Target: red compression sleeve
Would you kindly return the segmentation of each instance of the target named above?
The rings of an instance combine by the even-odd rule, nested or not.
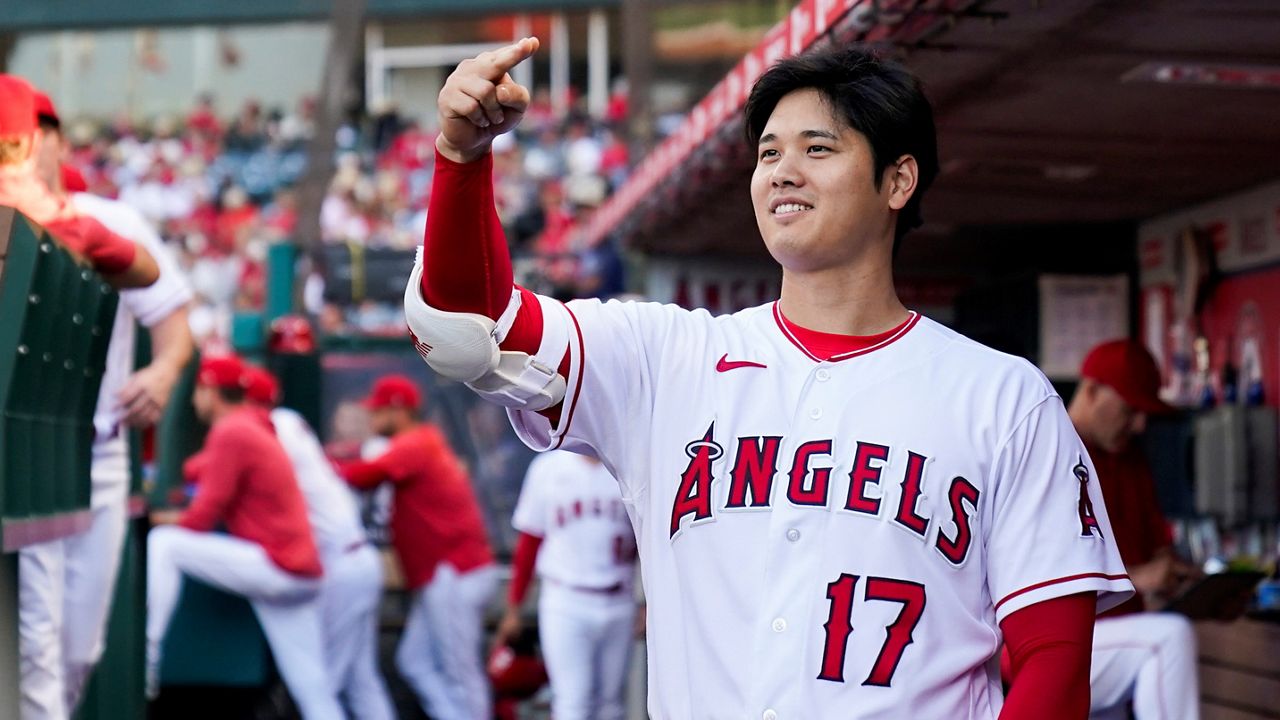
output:
[[[1001,624],[1011,664],[1011,687],[1000,716],[1001,720],[1082,720],[1088,717],[1090,700],[1089,683],[1094,620],[1096,611],[1096,594],[1080,593],[1041,602],[1012,613]]]
[[[512,567],[512,577],[509,588],[508,599],[509,606],[518,608],[522,604],[533,577],[538,549],[543,541],[542,537],[522,532],[518,536],[517,544],[514,553]]]
[[[513,286],[513,275],[509,251],[495,205],[492,174],[492,153],[487,153],[478,160],[463,164],[452,161],[437,152],[424,241],[423,272],[421,280],[422,298],[433,307],[445,311],[479,313],[496,320],[508,306]]]
[[[455,163],[437,152],[424,241],[423,266],[420,289],[423,299],[433,307],[446,311],[479,313],[495,320],[506,310],[514,284],[510,255],[495,204],[492,177],[492,153],[470,163]],[[535,294],[521,287],[522,303],[515,320],[501,346],[505,350],[536,354],[540,347],[543,323],[541,307]],[[541,412],[556,423],[559,411],[558,406]],[[568,354],[560,362],[561,374],[567,376]]]
[[[82,254],[89,259],[97,270],[107,275],[121,274],[132,265],[137,255],[137,247],[133,242],[112,232],[94,218],[88,216],[80,215],[69,218],[55,220],[46,224],[46,229],[71,249]]]

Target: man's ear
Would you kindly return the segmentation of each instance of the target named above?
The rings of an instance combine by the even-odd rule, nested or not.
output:
[[[885,182],[888,186],[889,196],[889,205],[891,209],[901,211],[913,195],[917,185],[919,176],[918,165],[914,156],[905,153],[885,170]]]
[[[1090,378],[1082,378],[1078,387],[1077,392],[1079,394],[1091,404],[1095,402],[1102,388],[1102,384]]]

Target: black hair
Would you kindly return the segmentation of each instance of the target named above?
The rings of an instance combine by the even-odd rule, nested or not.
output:
[[[880,190],[884,170],[905,154],[914,157],[918,167],[917,183],[911,198],[899,213],[895,230],[894,254],[906,232],[922,224],[921,200],[938,173],[937,141],[932,108],[918,79],[901,64],[856,45],[834,45],[783,59],[768,69],[755,83],[744,109],[744,126],[747,142],[754,153],[768,120],[779,101],[793,91],[810,88],[818,91],[838,118],[867,139],[872,151],[875,189]]]
[[[57,117],[43,113],[37,113],[37,122],[38,126],[42,131],[47,132],[51,131],[61,133],[61,123]]]
[[[240,386],[232,387],[228,387],[219,385],[213,387],[223,402],[229,404],[240,404],[245,402],[247,396],[246,389]]]

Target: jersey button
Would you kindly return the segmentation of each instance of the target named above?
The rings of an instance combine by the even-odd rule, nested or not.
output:
[[[772,709],[768,709],[764,711],[762,716],[762,720],[777,720],[778,716],[777,712]]]
[[[785,631],[787,627],[787,623],[785,619],[781,618],[778,618],[772,621],[772,628],[775,633],[781,633]]]
[[[822,410],[819,408],[813,408],[809,410],[808,415],[811,419],[816,420],[820,419],[822,416]]]
[[[821,368],[816,371],[815,376],[817,380],[821,382],[827,382],[830,378],[830,373],[826,368]]]
[[[787,540],[794,543],[800,538],[801,534],[799,530],[794,528],[792,528],[787,530],[786,535]]]

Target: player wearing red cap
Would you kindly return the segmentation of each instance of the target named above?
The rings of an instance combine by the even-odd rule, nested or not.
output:
[[[24,720],[65,718],[74,711],[91,671],[102,654],[106,626],[127,524],[130,471],[126,428],[154,426],[167,406],[170,394],[194,350],[186,310],[192,295],[183,274],[152,227],[136,211],[116,201],[79,193],[70,197],[72,206],[153,255],[160,269],[160,277],[149,287],[122,290],[94,415],[95,434],[91,470],[91,525],[87,530],[69,537],[23,548],[20,554],[20,648]],[[39,148],[35,161],[35,171],[58,200],[67,197],[59,162],[66,149],[60,121],[52,101],[43,93],[35,93]],[[151,338],[151,363],[134,370],[135,327],[141,322]]]
[[[322,585],[323,570],[306,513],[306,507],[287,455],[275,437],[269,418],[258,409],[245,405],[244,363],[232,356],[202,360],[193,399],[197,415],[212,426],[198,458],[184,469],[195,474],[196,495],[174,525],[154,528],[148,537],[147,600],[147,678],[149,694],[158,691],[161,645],[180,592],[183,575],[245,597],[251,604],[269,643],[276,667],[306,720],[338,720],[344,717],[325,669],[318,599]],[[229,534],[210,532],[221,523]]]
[[[0,75],[0,204],[13,207],[41,225],[71,250],[86,257],[110,284],[118,288],[145,287],[157,279],[160,271],[150,253],[112,232],[94,219],[79,213],[63,198],[56,197],[35,174],[35,158],[42,152],[37,128],[36,92],[24,79],[11,75]]]
[[[398,670],[415,692],[424,710],[436,720],[489,720],[491,699],[481,654],[483,613],[496,587],[495,567],[484,524],[467,472],[438,427],[421,419],[422,399],[416,383],[400,374],[379,378],[365,402],[375,433],[391,438],[387,450],[374,460],[347,462],[340,470],[352,486],[367,490],[389,481],[395,488],[391,525],[392,539],[413,600],[396,657]]]
[[[1151,470],[1142,449],[1132,440],[1144,431],[1148,416],[1170,412],[1171,408],[1159,398],[1160,376],[1155,361],[1145,347],[1133,340],[1115,340],[1098,345],[1087,354],[1081,369],[1082,380],[1068,408],[1074,426],[1088,448],[1108,509],[1117,547],[1138,594],[1100,618],[1095,625],[1091,674],[1091,712],[1104,712],[1131,702],[1136,720],[1156,718],[1198,719],[1199,707],[1195,636],[1189,620],[1171,613],[1144,613],[1143,595],[1171,593],[1180,580],[1196,570],[1173,555],[1171,530],[1158,504]]]
[[[383,581],[381,559],[376,548],[367,541],[358,506],[350,489],[338,476],[304,417],[290,408],[278,407],[279,387],[273,375],[261,367],[246,366],[246,399],[268,415],[277,438],[288,456],[306,503],[308,517],[325,572],[320,604],[325,646],[324,658],[337,697],[351,716],[360,720],[393,720],[397,716],[377,665],[378,613]]]

